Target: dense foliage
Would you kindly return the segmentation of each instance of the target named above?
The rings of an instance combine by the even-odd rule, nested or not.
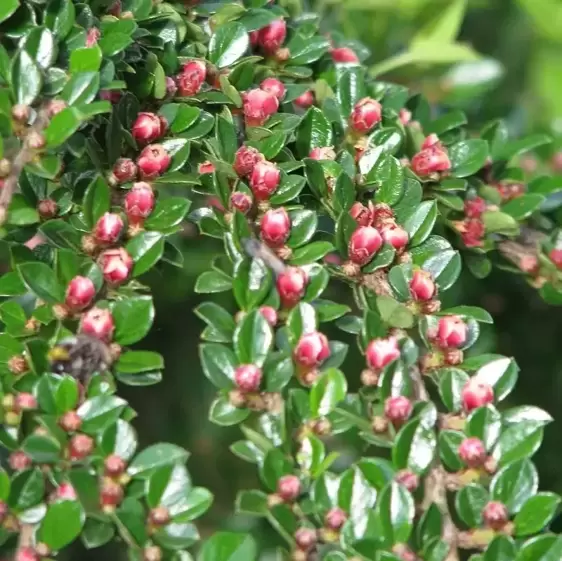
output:
[[[233,315],[211,300],[194,310],[205,323],[200,350],[201,367],[218,392],[209,414],[216,425],[240,425],[244,438],[232,444],[231,453],[255,465],[264,488],[239,491],[236,510],[267,519],[286,542],[278,559],[455,561],[471,554],[473,561],[548,561],[562,557],[562,539],[547,530],[560,505],[560,496],[540,489],[532,459],[551,416],[534,406],[498,408],[516,384],[518,369],[512,358],[471,352],[482,324],[493,323],[488,311],[470,306],[443,309],[439,298],[457,281],[463,264],[480,279],[496,265],[523,276],[549,303],[561,302],[562,243],[550,214],[558,205],[559,183],[543,175],[530,182],[512,162],[523,153],[550,142],[544,134],[511,140],[503,122],[492,122],[475,135],[459,110],[436,116],[423,96],[380,80],[361,63],[369,56],[363,45],[324,34],[314,13],[301,13],[296,2],[158,2],[151,0],[3,0],[0,9],[0,218],[12,268],[0,278],[2,413],[1,444],[9,453],[6,469],[0,472],[0,537],[25,561],[51,557],[79,538],[90,549],[119,538],[132,560],[187,560],[200,535],[195,522],[212,504],[212,493],[193,484],[185,465],[189,452],[169,442],[138,450],[133,410],[117,392],[118,385],[147,386],[161,381],[163,356],[139,345],[152,326],[155,309],[143,274],[183,264],[179,247],[186,219],[224,244],[224,253],[196,280],[197,293],[232,293],[240,311]],[[257,559],[255,542],[243,534],[221,532],[207,539],[198,551],[202,561]],[[347,344],[324,336],[328,323],[355,337],[366,364],[361,374],[345,371]],[[353,296],[354,308],[323,297],[330,284]],[[416,48],[435,51],[430,34]]]

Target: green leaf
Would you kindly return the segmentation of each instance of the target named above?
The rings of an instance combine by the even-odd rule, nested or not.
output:
[[[536,494],[538,486],[538,475],[535,467],[530,461],[525,459],[511,463],[502,468],[494,477],[490,485],[490,491],[492,499],[498,501],[503,502],[511,513],[517,513],[528,499]]]
[[[562,536],[558,536],[553,534],[545,534],[531,539],[524,543],[516,556],[515,561],[556,561],[562,557]]]
[[[264,317],[258,310],[254,310],[243,317],[243,318],[238,324],[234,333],[233,340],[235,351],[238,359],[241,364],[253,364],[261,367],[265,360],[273,343],[273,336],[271,328]]]
[[[393,447],[392,456],[393,462],[396,467],[400,469],[408,468],[417,473],[421,473],[425,471],[433,459],[437,443],[434,431],[427,428],[423,425],[419,419],[414,419],[401,428],[397,436]]]
[[[457,315],[463,318],[468,319],[473,319],[479,322],[484,323],[493,324],[493,319],[489,312],[481,308],[473,306],[456,306],[456,307],[441,311],[438,315]]]
[[[197,293],[205,294],[225,292],[232,289],[232,278],[221,271],[212,270],[214,271],[205,271],[197,278],[194,290]]]
[[[30,434],[25,440],[22,446],[22,450],[37,463],[54,463],[60,459],[61,447],[59,442],[52,437],[34,434]]]
[[[307,157],[313,148],[320,147],[326,147],[332,145],[332,129],[331,124],[320,109],[316,107],[310,107],[298,128],[296,144],[298,153],[303,157]]]
[[[488,546],[482,560],[480,561],[513,561],[516,556],[517,548],[512,538],[500,534],[493,539]],[[476,559],[471,561],[477,561]]]
[[[375,184],[377,187],[375,198],[376,202],[393,205],[399,201],[402,196],[404,185],[404,174],[402,166],[398,160],[393,156],[389,154],[382,154],[376,162],[367,175],[365,179],[366,184]]]
[[[471,528],[479,527],[482,523],[482,511],[489,501],[489,496],[488,492],[482,485],[471,484],[460,489],[455,498],[455,508],[461,520]]]
[[[231,532],[218,532],[205,541],[197,561],[248,561],[257,558],[257,547],[251,535]]]
[[[45,17],[45,24],[61,39],[65,38],[70,32],[75,21],[75,7],[71,0],[54,0],[49,2]]]
[[[458,34],[465,15],[467,4],[466,0],[451,0],[446,6],[440,7],[430,19],[417,32],[411,41],[413,45],[420,41],[431,41],[443,45],[443,48],[447,48],[447,44],[454,42]],[[438,132],[440,131],[431,130],[427,132]]]
[[[550,522],[555,516],[561,503],[561,497],[555,493],[541,492],[529,498],[524,504],[514,519],[515,529],[515,535],[518,537],[527,536],[541,532]]]
[[[480,139],[468,139],[456,143],[448,148],[449,156],[452,166],[451,175],[454,177],[467,177],[474,174],[484,166],[489,155],[488,146],[487,141]]]
[[[204,374],[214,385],[220,389],[231,389],[234,385],[234,373],[237,362],[235,355],[229,348],[218,344],[202,344],[199,348],[200,359]]]
[[[48,303],[54,303],[61,302],[64,298],[64,289],[57,281],[54,271],[46,264],[39,262],[30,262],[28,263],[23,263],[17,266],[18,272],[22,280],[28,289],[36,295],[40,299]]]
[[[223,395],[214,400],[210,407],[209,416],[210,421],[220,426],[232,426],[243,422],[250,415],[250,411],[247,409],[240,409],[235,407],[229,402],[228,397]]]
[[[318,36],[306,36],[295,34],[288,44],[286,45],[291,55],[289,62],[291,66],[304,66],[316,61],[328,51],[330,44],[326,38]]]
[[[102,60],[102,53],[99,47],[97,45],[90,48],[81,48],[74,50],[70,53],[70,73],[87,72],[95,72],[99,71]]]
[[[409,236],[409,247],[416,247],[426,240],[431,233],[437,217],[437,206],[435,201],[424,201],[416,208],[414,212],[409,215],[404,224],[404,226]]]
[[[463,370],[456,368],[442,368],[437,371],[437,378],[439,381],[439,391],[442,401],[449,411],[454,412],[459,411],[462,406],[462,390],[469,379],[469,377]]]
[[[260,516],[265,516],[269,509],[267,502],[267,495],[261,491],[255,490],[245,490],[239,492],[236,499],[236,512],[249,515]]]
[[[139,341],[147,334],[151,327],[154,319],[154,309],[152,298],[147,296],[138,296],[116,301],[112,309],[112,314],[115,325],[114,341],[121,345],[130,345]]]
[[[319,242],[313,242],[306,245],[295,250],[293,253],[290,261],[292,265],[305,265],[317,261],[335,249],[330,242],[317,241]]]
[[[164,250],[164,236],[158,232],[152,232],[144,231],[132,238],[126,245],[126,249],[134,261],[133,276],[140,276],[152,268],[162,257]]]
[[[510,160],[516,156],[529,151],[549,143],[553,140],[548,135],[541,133],[537,133],[507,143],[507,144],[498,157],[498,159]]]
[[[187,451],[180,447],[170,443],[160,443],[147,448],[137,455],[129,465],[128,472],[132,477],[140,476],[144,476],[148,473],[158,468],[165,466],[170,466],[179,463],[184,463],[187,459],[189,455]]]
[[[94,435],[103,430],[108,426],[116,422],[120,415],[127,405],[126,401],[116,396],[108,395],[100,395],[87,400],[78,408],[77,412],[82,420],[81,430],[87,434]]]
[[[40,230],[44,237],[53,245],[58,248],[71,250],[76,253],[80,252],[81,245],[80,234],[70,223],[60,219],[51,219],[41,225]]]
[[[101,176],[96,176],[88,186],[84,195],[83,205],[84,217],[88,227],[93,228],[101,216],[110,210],[110,189],[107,183]]]
[[[311,414],[315,417],[324,416],[330,413],[334,409],[337,404],[345,398],[347,390],[347,381],[343,373],[339,370],[335,368],[329,368],[321,374],[314,384],[310,393],[310,408]]]
[[[20,0],[5,0],[0,7],[0,22],[2,22],[10,17],[16,11],[20,4]]]
[[[508,395],[514,387],[517,380],[518,367],[514,360],[510,358],[493,355],[492,360],[489,360],[477,370],[475,376],[491,385],[494,389],[495,400],[500,401]]]
[[[87,549],[91,549],[100,547],[110,541],[115,536],[115,529],[110,523],[99,521],[92,518],[88,518],[84,526],[81,536],[82,542]]]
[[[39,215],[37,209],[32,205],[20,194],[16,193],[13,196],[8,209],[8,220],[10,224],[17,226],[25,226],[39,222]]]
[[[77,131],[81,124],[80,114],[75,108],[69,107],[64,109],[53,117],[45,131],[45,139],[49,148],[53,148],[59,146],[67,140]]]
[[[72,75],[60,94],[62,99],[68,103],[68,105],[85,104],[90,103],[95,97],[99,89],[100,74],[97,72],[81,72]]]
[[[122,354],[119,358],[116,364],[117,371],[126,374],[131,373],[146,372],[154,370],[161,370],[164,366],[164,362],[162,356],[158,353],[150,351],[134,351],[130,350]]]
[[[414,317],[411,311],[403,304],[388,296],[379,296],[377,299],[377,307],[382,320],[390,326],[406,329],[412,327],[414,324]]]
[[[40,69],[35,61],[26,50],[19,50],[12,60],[11,75],[12,86],[18,104],[31,105],[40,93],[42,86],[42,77]]]
[[[243,25],[237,22],[231,22],[224,25],[220,26],[212,36],[209,45],[208,57],[210,61],[219,68],[224,68],[230,66],[241,58],[245,54],[249,47],[249,36]]]
[[[49,505],[47,513],[42,521],[39,532],[40,540],[44,543],[52,550],[59,550],[73,542],[80,533],[84,525],[85,519],[85,514],[81,505],[78,501],[63,501]]]
[[[297,248],[308,242],[312,237],[316,231],[318,219],[316,212],[302,209],[304,210],[294,210],[289,213],[291,224],[291,229],[289,238],[287,241],[287,245],[291,248]]]
[[[158,202],[150,215],[145,222],[145,228],[152,230],[165,230],[176,226],[181,223],[188,211],[190,206],[190,201],[183,197],[170,197]]]
[[[540,208],[545,199],[542,195],[534,193],[527,193],[510,201],[501,207],[502,212],[509,215],[517,221],[521,221],[529,217],[534,212]]]
[[[406,543],[408,540],[412,531],[415,511],[413,498],[405,487],[395,482],[391,482],[382,490],[377,500],[376,508],[375,512],[380,526],[379,530],[384,538],[385,542],[389,544]]]
[[[232,315],[219,305],[213,302],[202,302],[193,312],[204,321],[210,328],[206,330],[204,340],[222,343],[231,343],[236,325]],[[210,331],[210,337],[208,331]]]
[[[350,115],[353,108],[359,100],[366,96],[365,89],[364,70],[360,67],[350,67],[345,69],[339,76],[337,84],[336,94],[336,98],[341,108],[342,115],[346,120]]]

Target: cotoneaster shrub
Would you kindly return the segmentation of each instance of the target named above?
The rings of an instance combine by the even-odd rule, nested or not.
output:
[[[364,69],[365,49],[322,34],[315,14],[302,14],[295,3],[160,2],[151,0],[2,0],[0,8],[0,214],[4,247],[9,250],[10,269],[0,277],[2,421],[0,440],[8,461],[0,474],[0,538],[20,561],[50,558],[79,538],[87,549],[118,539],[132,561],[188,560],[199,539],[196,521],[210,506],[213,494],[192,482],[185,466],[188,452],[165,442],[138,451],[133,411],[118,394],[119,384],[146,386],[159,382],[165,365],[159,353],[143,350],[141,342],[153,323],[154,307],[142,275],[161,264],[182,266],[181,233],[184,219],[224,244],[224,253],[197,279],[197,293],[231,292],[239,310],[234,316],[209,299],[194,311],[205,323],[200,350],[202,370],[217,390],[209,418],[220,426],[240,425],[243,437],[231,446],[232,453],[255,465],[264,487],[239,491],[236,510],[267,519],[286,543],[275,559],[342,561],[459,561],[551,561],[562,557],[562,539],[547,530],[560,505],[560,496],[541,489],[532,459],[551,417],[533,405],[504,409],[500,404],[515,385],[519,369],[510,357],[471,353],[482,323],[493,322],[487,310],[466,306],[444,309],[439,299],[456,282],[463,264],[481,278],[496,264],[524,276],[549,301],[560,302],[562,243],[548,214],[557,185],[544,176],[524,185],[512,158],[549,140],[543,136],[512,140],[500,121],[475,134],[458,111],[436,117],[426,101],[403,87],[378,80]],[[203,561],[252,561],[259,555],[250,536],[222,531],[206,540],[196,555]],[[328,324],[354,336],[366,362],[362,373],[345,370],[347,344],[326,337]]]

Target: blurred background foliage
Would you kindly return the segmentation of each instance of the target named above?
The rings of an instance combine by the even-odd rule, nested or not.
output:
[[[371,52],[364,60],[377,74],[425,93],[437,106],[436,111],[457,106],[467,112],[476,129],[490,119],[505,118],[514,134],[546,130],[555,138],[554,146],[524,162],[529,173],[552,171],[550,164],[553,153],[562,148],[562,2],[558,0],[319,0],[308,2],[306,9],[324,14],[326,31],[345,44],[363,43]],[[156,324],[146,344],[163,354],[167,365],[163,383],[151,388],[121,388],[139,414],[136,424],[143,445],[163,440],[177,443],[192,451],[189,468],[196,483],[210,488],[216,495],[215,505],[204,520],[203,535],[220,528],[251,530],[263,545],[272,546],[277,538],[264,523],[232,516],[234,499],[238,489],[259,486],[254,467],[233,456],[228,446],[239,437],[238,428],[228,429],[212,426],[206,416],[214,391],[200,369],[197,353],[198,337],[204,326],[192,311],[203,298],[194,292],[195,279],[221,251],[221,246],[199,236],[190,225],[184,233],[185,266],[182,272],[170,267],[145,279],[154,288],[157,311]],[[483,306],[495,315],[496,326],[483,332],[474,353],[496,351],[516,357],[522,372],[511,404],[532,403],[549,411],[557,420],[547,430],[543,447],[537,457],[543,488],[562,493],[562,451],[559,436],[562,431],[562,314],[559,308],[549,307],[520,278],[496,270],[486,281],[478,281],[467,274],[445,297],[446,305],[459,302]],[[364,362],[358,354],[349,356],[344,366],[352,387],[357,380]],[[220,304],[234,311],[233,305],[221,294]],[[100,558],[98,549],[80,558]],[[295,9],[295,0],[284,0],[288,9]],[[325,297],[338,299],[342,291],[335,293]],[[562,530],[560,519],[556,530]]]

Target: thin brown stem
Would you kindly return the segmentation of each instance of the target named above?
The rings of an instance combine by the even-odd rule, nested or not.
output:
[[[21,524],[20,528],[17,548],[15,558],[17,558],[17,552],[18,552],[25,548],[33,546],[33,542],[34,526],[31,524]]]

